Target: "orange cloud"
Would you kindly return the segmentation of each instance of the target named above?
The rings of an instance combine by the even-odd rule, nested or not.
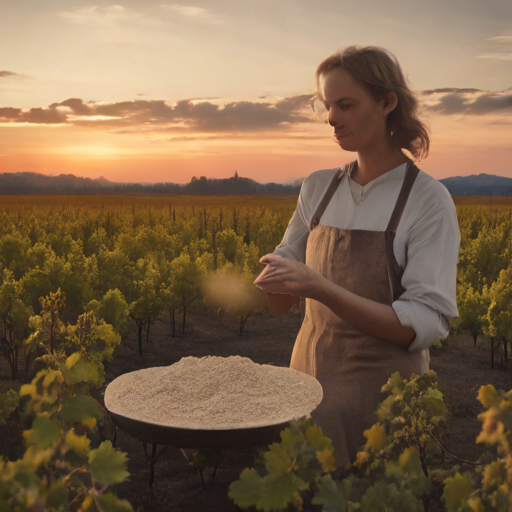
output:
[[[265,130],[280,130],[291,124],[313,122],[312,118],[305,110],[311,101],[312,95],[300,95],[273,102],[255,102],[245,101],[231,102],[221,105],[208,101],[180,100],[174,106],[162,100],[137,100],[109,103],[90,102],[86,103],[77,98],[71,98],[59,103],[53,103],[47,109],[35,108],[26,111],[9,107],[0,109],[0,121],[42,124],[64,123],[74,125],[94,126],[101,128],[138,127],[143,129],[154,128],[158,131],[205,133],[232,132],[257,132]]]
[[[423,91],[423,96],[441,96],[432,104],[427,106],[427,110],[445,115],[455,114],[480,115],[502,113],[506,114],[512,112],[512,88],[499,92],[491,92],[468,88],[443,88]]]
[[[0,123],[61,124],[81,126],[103,130],[117,129],[117,133],[142,131],[160,133],[164,132],[184,135],[199,134],[245,134],[277,131],[282,132],[292,125],[318,121],[310,107],[314,94],[303,94],[272,101],[241,101],[221,103],[213,98],[203,99],[185,99],[172,104],[163,100],[147,100],[141,99],[109,103],[97,102],[85,102],[78,98],[70,98],[64,101],[52,104],[47,108],[33,108],[26,110],[9,107],[0,108]],[[422,91],[426,110],[445,116],[459,114],[476,116],[509,114],[512,110],[512,88],[499,92],[468,88],[440,88]]]

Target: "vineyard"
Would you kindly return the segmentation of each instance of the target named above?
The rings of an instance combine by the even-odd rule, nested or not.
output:
[[[252,282],[261,270],[260,257],[274,250],[281,240],[297,201],[291,196],[152,196],[5,196],[0,212],[0,426],[9,436],[12,447],[0,442],[5,461],[0,463],[0,510],[103,510],[108,511],[161,510],[157,502],[134,505],[136,500],[127,487],[129,461],[140,456],[140,447],[121,436],[119,449],[110,443],[113,428],[101,400],[106,384],[123,372],[175,362],[182,356],[239,353],[259,362],[287,365],[302,313],[295,309],[281,319],[270,319],[263,308],[262,297]],[[241,453],[242,468],[223,489],[225,504],[214,510],[234,510],[234,501],[242,510],[387,510],[512,511],[512,396],[486,385],[479,392],[484,427],[477,441],[490,449],[475,462],[446,449],[451,418],[433,371],[406,383],[395,375],[388,384],[389,397],[380,408],[377,423],[365,434],[368,440],[353,468],[336,468],[329,442],[310,421],[293,423],[282,435],[282,441],[257,453],[250,451]],[[473,341],[462,350],[482,349],[489,383],[495,374],[512,389],[509,359],[512,330],[512,200],[501,198],[455,198],[461,235],[457,290],[460,318],[451,325],[451,336],[470,336]],[[192,476],[208,457],[186,468]],[[177,497],[161,494],[160,506]],[[266,345],[254,346],[256,340],[273,338]],[[148,469],[140,457],[141,475]],[[146,493],[145,481],[138,489]]]

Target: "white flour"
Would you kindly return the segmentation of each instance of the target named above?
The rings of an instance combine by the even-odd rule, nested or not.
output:
[[[235,356],[226,357],[207,356],[202,358],[185,357],[171,366],[150,368],[121,375],[109,384],[105,392],[105,405],[110,411],[126,417],[151,423],[182,428],[199,429],[222,429],[245,428],[275,424],[292,420],[308,414],[321,402],[323,394],[320,383],[313,377],[289,368],[257,364],[247,357]]]

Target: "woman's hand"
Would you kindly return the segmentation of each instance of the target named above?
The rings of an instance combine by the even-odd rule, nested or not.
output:
[[[276,254],[271,253],[262,257],[259,262],[267,265],[253,283],[264,291],[271,293],[287,294],[309,298],[314,298],[322,285],[323,276],[314,271],[305,264],[280,256]]]

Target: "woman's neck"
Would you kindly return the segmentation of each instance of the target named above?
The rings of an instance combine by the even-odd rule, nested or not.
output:
[[[351,179],[360,185],[364,186],[378,177],[387,172],[410,160],[406,155],[396,148],[395,150],[385,155],[378,153],[372,152],[372,154],[358,152],[357,157],[357,164],[351,174]]]

